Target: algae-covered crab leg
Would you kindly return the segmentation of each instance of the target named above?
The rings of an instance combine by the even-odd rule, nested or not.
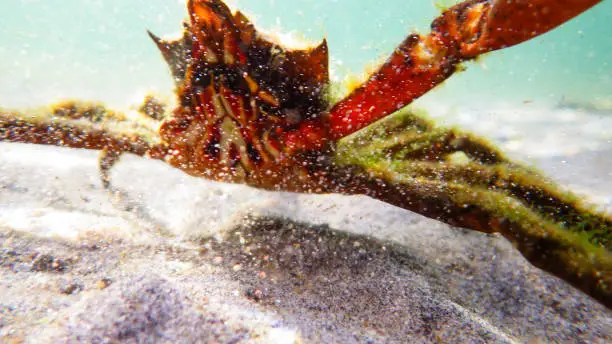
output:
[[[335,178],[336,185],[343,185],[344,189],[335,192],[363,194],[451,225],[487,233],[500,233],[514,244],[524,257],[540,268],[561,278],[612,308],[612,254],[609,249],[612,237],[612,217],[597,211],[569,192],[563,190],[535,170],[512,162],[485,140],[455,129],[444,129],[408,111],[402,111],[339,141],[335,153],[335,166],[347,169]]]
[[[140,130],[135,129],[133,124],[125,123],[129,128],[121,127],[120,123],[112,121],[96,123],[89,118],[71,118],[55,115],[25,115],[20,113],[8,112],[0,112],[0,142],[29,143],[74,148],[101,150],[99,163],[102,183],[106,189],[109,185],[109,178],[108,173],[113,164],[117,161],[121,153],[130,153],[155,159],[164,159],[167,153],[167,148],[159,142],[157,135],[152,131],[141,127]],[[71,104],[73,117],[79,117],[84,113],[91,110],[86,107],[78,110],[75,104]],[[61,113],[57,107],[54,112]]]
[[[504,0],[468,0],[450,8],[433,22],[431,34],[424,36],[416,34],[408,36],[396,49],[387,62],[361,86],[333,107],[330,114],[331,129],[330,136],[334,139],[338,139],[365,127],[375,121],[402,108],[440,84],[454,73],[459,63],[472,59],[482,54],[518,44],[545,33],[587,10],[602,0],[520,0],[516,1]]]
[[[568,282],[612,309],[612,253],[605,248],[596,246],[590,243],[583,233],[576,232],[562,226],[506,193],[485,188],[452,182],[428,179],[424,177],[407,174],[403,171],[394,170],[390,164],[381,163],[359,171],[355,175],[369,175],[368,179],[363,181],[363,193],[377,199],[459,227],[468,228],[485,233],[499,233],[511,241],[524,257],[534,265]],[[596,219],[598,215],[589,215]]]
[[[505,195],[521,202],[540,216],[563,227],[586,235],[595,246],[609,247],[612,240],[612,218],[594,211],[593,207],[583,204],[578,197],[562,189],[535,169],[512,161],[485,139],[476,136],[456,128],[447,128],[439,127],[411,112],[404,110],[340,141],[336,148],[336,164],[357,165],[367,169],[375,165],[380,170],[385,168],[395,173],[433,182],[459,184],[469,188],[489,190]],[[443,214],[437,218],[443,221],[452,219]]]

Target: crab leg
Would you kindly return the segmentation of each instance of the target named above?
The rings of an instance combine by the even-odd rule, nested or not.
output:
[[[339,187],[334,192],[366,195],[451,225],[487,233],[497,232],[511,241],[525,258],[540,268],[565,280],[611,308],[612,302],[612,255],[609,250],[611,241],[612,217],[597,210],[545,178],[536,170],[512,162],[485,140],[456,129],[440,128],[417,115],[404,110],[392,115],[357,133],[338,141],[335,148],[334,165],[338,169],[331,180]]]
[[[536,266],[563,279],[601,302],[608,307],[612,307],[612,273],[611,269],[612,255],[607,249],[584,244],[584,235],[561,228],[557,225],[520,202],[512,202],[506,194],[489,189],[419,177],[408,177],[401,171],[395,171],[391,165],[383,164],[375,166],[370,166],[364,171],[353,173],[353,181],[348,181],[358,194],[360,187],[362,192],[374,198],[459,227],[468,228],[485,233],[498,232],[511,241],[528,261]],[[354,176],[367,175],[374,178],[364,180]]]
[[[19,113],[0,113],[0,142],[30,143],[75,148],[81,148],[97,150],[101,151],[99,164],[101,172],[101,180],[106,189],[109,185],[108,171],[118,160],[121,154],[125,152],[141,156],[147,156],[154,159],[164,159],[167,154],[167,148],[161,144],[150,142],[136,133],[125,133],[118,131],[114,131],[102,126],[97,126],[87,121],[78,121],[61,118],[38,118],[34,116],[25,117]]]
[[[410,35],[396,49],[386,63],[361,86],[334,107],[330,113],[330,135],[333,140],[346,136],[407,105],[442,82],[454,73],[458,64],[485,53],[519,44],[553,29],[597,4],[602,0],[468,0],[450,8],[433,22],[431,32],[428,36]]]

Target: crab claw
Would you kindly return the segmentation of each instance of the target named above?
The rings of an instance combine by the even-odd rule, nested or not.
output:
[[[481,54],[504,48],[521,43],[549,31],[594,6],[602,0],[469,0],[451,7],[432,23],[432,32],[428,36],[411,35],[399,46],[383,66],[362,85],[334,107],[330,112],[331,132],[332,139],[340,139],[407,105],[445,80],[454,73],[459,63],[472,59]]]
[[[523,0],[516,1],[502,0],[494,1],[472,1],[478,5],[472,7],[471,12],[477,17],[481,11],[484,15],[478,20],[483,22],[478,25],[473,25],[473,29],[468,34],[469,40],[464,39],[461,43],[462,55],[468,58],[484,53],[512,46],[518,44],[547,32],[562,24],[601,2],[601,0]],[[458,12],[447,11],[450,16],[456,16]],[[457,17],[451,20],[460,23],[461,18]],[[480,26],[481,30],[473,30]]]

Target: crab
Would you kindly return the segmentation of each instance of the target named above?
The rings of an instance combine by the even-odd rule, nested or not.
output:
[[[169,66],[176,85],[177,107],[166,116],[152,100],[143,107],[151,116],[146,124],[132,122],[102,108],[69,103],[56,107],[52,115],[38,116],[6,111],[0,114],[0,141],[42,144],[99,150],[102,185],[110,190],[110,170],[124,152],[161,160],[193,176],[270,190],[326,194],[365,195],[449,224],[486,233],[502,233],[531,263],[561,278],[612,308],[612,254],[609,250],[612,219],[559,188],[531,168],[514,163],[483,139],[456,129],[444,129],[403,108],[450,77],[463,62],[492,51],[515,45],[541,35],[596,5],[600,0],[535,1],[467,0],[449,8],[433,21],[429,35],[409,35],[378,70],[346,97],[333,105],[329,97],[328,42],[303,50],[289,50],[257,30],[244,13],[231,11],[221,0],[187,0],[188,19],[178,40],[164,40],[149,32]]]

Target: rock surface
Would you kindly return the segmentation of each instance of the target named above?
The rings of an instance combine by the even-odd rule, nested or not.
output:
[[[612,342],[612,312],[560,280],[529,265],[505,238],[453,228],[365,197],[318,196],[263,192],[242,186],[216,183],[187,176],[161,163],[127,156],[113,170],[114,196],[102,190],[98,177],[96,152],[18,144],[0,143],[0,342],[169,343],[349,343],[490,342]],[[601,160],[583,155],[573,172],[559,168],[561,159],[541,159],[540,166],[571,186],[589,192],[597,201],[611,196],[609,180],[601,171],[610,171],[609,165],[589,169],[583,166]]]

